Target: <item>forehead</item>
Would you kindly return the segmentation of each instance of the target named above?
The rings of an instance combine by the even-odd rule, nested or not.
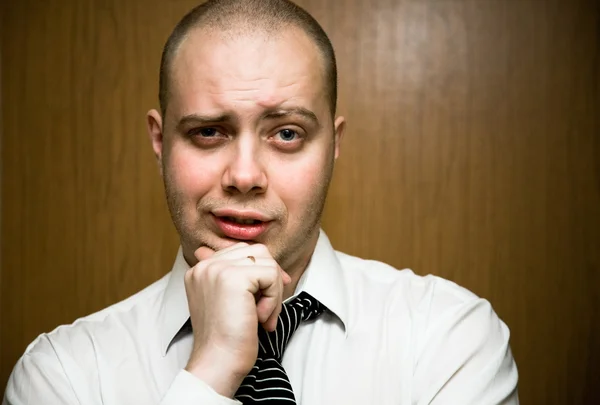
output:
[[[198,29],[193,31],[182,41],[171,66],[171,80],[170,103],[178,113],[185,114],[208,109],[234,109],[256,107],[271,108],[287,103],[300,104],[315,109],[326,103],[323,59],[317,47],[303,31],[295,28],[286,28],[280,31],[269,33],[246,33],[236,34],[232,32],[210,31]]]

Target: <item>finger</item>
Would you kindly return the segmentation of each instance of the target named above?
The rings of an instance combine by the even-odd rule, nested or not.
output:
[[[241,278],[245,279],[249,282],[246,287],[248,291],[254,294],[259,292],[263,295],[270,297],[276,296],[280,293],[282,293],[282,281],[278,268],[272,265],[262,266],[255,264],[250,266],[235,266],[240,270],[239,274]]]
[[[277,269],[282,271],[277,263],[274,259],[270,258],[251,256],[253,255],[249,255],[230,260],[227,260],[227,262],[234,266],[238,267],[249,267],[270,268]]]
[[[282,309],[281,301],[278,300],[272,297],[262,297],[257,304],[257,316],[259,321],[263,326],[264,329],[271,332],[276,329],[279,315]]]
[[[281,309],[283,294],[283,280],[281,279],[279,271],[274,272],[272,267],[267,269],[251,269],[252,275],[256,283],[253,288],[256,288],[256,291],[251,291],[255,294],[260,292],[260,297],[257,303],[257,315],[260,323],[266,323],[268,328],[276,326],[277,318]]]
[[[239,242],[220,250],[216,251],[215,255],[218,257],[241,248],[249,246],[249,244],[245,242]]]
[[[257,257],[250,255],[248,255],[243,257],[236,260],[234,265],[245,266],[260,266],[264,267],[275,266],[279,269],[282,280],[285,287],[292,282],[291,278],[288,273],[283,270],[274,259],[270,258],[264,259],[266,258]],[[254,260],[250,259],[249,256],[253,256]]]
[[[220,257],[226,255],[228,259],[241,259],[250,256],[257,258],[267,258],[274,259],[266,246],[261,244],[254,244],[250,245],[246,244],[243,245],[239,244],[227,249],[231,249],[227,251],[220,251],[216,253]]]
[[[197,249],[194,253],[196,258],[200,261],[205,260],[213,256],[217,257],[227,253],[233,250],[248,246],[250,245],[245,242],[240,242],[233,245],[223,249],[216,251],[206,246],[202,246]]]
[[[288,273],[284,271],[284,270],[280,268],[281,278],[282,276],[283,285],[286,286],[291,283],[292,280]]]
[[[201,261],[205,260],[209,258],[215,254],[214,250],[206,246],[200,246],[194,253],[195,256],[197,260]]]

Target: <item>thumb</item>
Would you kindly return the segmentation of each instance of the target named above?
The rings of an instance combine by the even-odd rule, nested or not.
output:
[[[292,282],[291,278],[288,273],[281,269],[280,270],[280,271],[282,278],[284,286],[286,286]]]
[[[205,260],[211,257],[215,252],[215,251],[210,248],[205,246],[200,246],[194,253],[195,257],[200,261]]]

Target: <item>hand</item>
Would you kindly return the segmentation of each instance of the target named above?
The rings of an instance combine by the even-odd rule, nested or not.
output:
[[[259,323],[268,331],[275,330],[279,314],[281,310],[284,286],[291,282],[290,277],[282,270],[264,245],[256,244],[239,243],[216,253],[207,247],[200,247],[195,253],[199,263],[185,274],[185,285],[194,337],[193,351],[185,369],[204,381],[220,394],[232,398],[242,381],[256,362],[258,346],[257,327]],[[254,263],[248,256],[255,257]]]

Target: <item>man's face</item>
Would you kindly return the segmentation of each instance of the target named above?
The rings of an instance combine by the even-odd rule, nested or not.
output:
[[[264,243],[284,270],[310,255],[317,240],[320,219],[343,129],[343,117],[333,122],[325,88],[322,58],[316,47],[302,31],[288,29],[274,35],[249,34],[236,37],[196,30],[191,32],[181,45],[172,64],[169,102],[166,115],[162,120],[156,111],[149,112],[149,128],[155,152],[161,163],[169,210],[180,236],[185,257],[190,264],[194,262],[194,250],[203,245],[218,251],[240,241]]]

